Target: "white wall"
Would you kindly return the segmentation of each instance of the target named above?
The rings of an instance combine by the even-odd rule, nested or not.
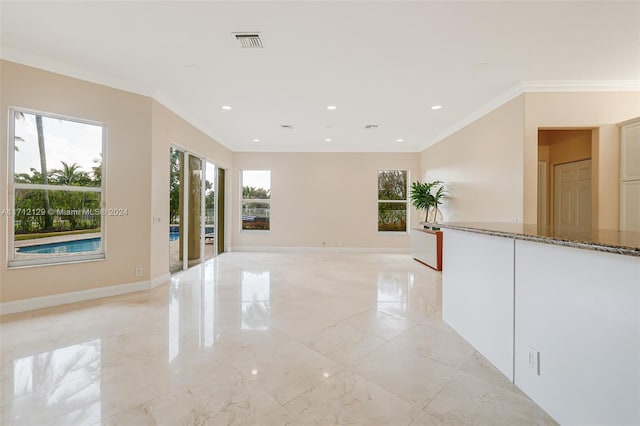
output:
[[[445,229],[443,234],[443,264],[442,287],[443,319],[481,353],[507,377],[513,381],[513,354],[514,312],[513,306],[514,288],[514,243],[513,239],[477,234],[469,232]]]
[[[396,235],[377,232],[377,171],[391,169],[409,170],[409,181],[418,179],[418,159],[416,154],[410,153],[234,153],[234,171],[230,177],[233,182],[233,191],[230,197],[233,202],[232,243],[233,249],[246,249],[254,247],[322,247],[332,247],[355,248],[394,248],[409,251],[409,234]],[[270,232],[240,231],[240,173],[241,169],[271,169],[271,228]],[[410,219],[411,225],[418,226],[420,218],[412,208]]]
[[[519,387],[560,423],[570,425],[635,425],[640,424],[640,258],[524,241],[516,241],[515,268],[515,384]],[[540,375],[528,367],[528,354],[530,346],[540,352]],[[493,334],[493,330],[487,329],[487,334]]]

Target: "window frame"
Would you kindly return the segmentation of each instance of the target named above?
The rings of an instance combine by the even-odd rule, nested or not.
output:
[[[7,146],[8,152],[7,159],[8,163],[7,190],[7,209],[11,212],[15,211],[16,190],[23,189],[82,192],[95,192],[100,194],[100,209],[107,208],[106,188],[107,176],[107,135],[108,129],[106,123],[67,115],[47,112],[30,108],[21,107],[11,105],[8,109],[8,141]],[[101,153],[102,157],[101,168],[101,187],[88,187],[68,185],[54,185],[15,183],[15,116],[16,112],[34,115],[39,115],[47,118],[68,121],[102,127]],[[7,234],[7,255],[6,264],[9,269],[41,266],[80,263],[107,260],[107,249],[106,232],[108,215],[101,214],[100,227],[101,251],[89,254],[57,256],[49,256],[31,259],[15,259],[15,229],[14,214],[5,214]]]
[[[378,235],[404,235],[409,233],[410,223],[410,198],[409,194],[410,182],[410,170],[406,169],[378,169],[376,172],[376,181],[377,203],[376,205],[378,214],[381,203],[393,203],[404,204],[406,205],[405,224],[405,230],[401,231],[385,231],[379,229],[379,220],[376,220],[376,226]],[[406,178],[405,189],[406,199],[402,200],[383,200],[379,199],[378,186],[379,188],[379,172],[393,171],[406,172]]]
[[[271,173],[272,173],[271,169],[249,168],[251,169],[240,169],[240,174],[239,181],[240,179],[239,192],[240,205],[239,207],[240,219],[239,224],[241,233],[247,232],[252,233],[267,233],[271,232]],[[244,171],[256,171],[269,172],[269,199],[244,199]],[[242,215],[243,217],[243,205],[245,202],[252,203],[260,203],[269,205],[269,229],[244,229],[243,226]]]

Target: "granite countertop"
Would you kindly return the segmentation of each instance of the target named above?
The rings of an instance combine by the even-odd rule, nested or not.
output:
[[[582,230],[525,224],[490,222],[446,222],[439,224],[440,228],[459,230],[491,235],[572,247],[640,257],[640,232],[619,231],[611,230]]]

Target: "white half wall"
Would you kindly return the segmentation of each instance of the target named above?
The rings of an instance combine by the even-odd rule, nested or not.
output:
[[[517,240],[516,245],[515,281],[516,285],[515,314],[515,384],[519,387],[560,423],[570,425],[640,425],[640,258]],[[528,365],[528,354],[530,346],[540,353],[540,376]]]
[[[442,283],[443,305],[443,320],[453,328],[481,353],[509,379],[513,380],[513,353],[514,313],[513,309],[514,291],[514,239],[504,238],[445,229],[443,235],[443,264]]]

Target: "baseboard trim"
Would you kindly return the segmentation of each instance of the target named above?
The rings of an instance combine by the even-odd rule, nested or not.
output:
[[[77,291],[45,296],[25,299],[0,303],[0,315],[10,314],[63,305],[125,294],[149,290],[170,280],[170,275],[166,274],[150,281],[148,280],[124,284]]]
[[[232,247],[230,251],[235,252],[255,252],[278,253],[342,253],[363,254],[367,253],[378,254],[410,254],[410,248],[372,248],[350,247],[289,247],[267,246],[262,246],[260,247]]]
[[[171,278],[171,275],[172,274],[168,273],[155,278],[153,278],[150,282],[150,288],[152,289],[159,286],[169,282]]]

